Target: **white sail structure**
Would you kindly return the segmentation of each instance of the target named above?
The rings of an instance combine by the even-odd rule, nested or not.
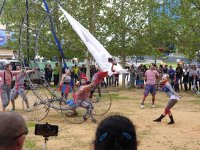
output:
[[[92,55],[101,69],[104,71],[108,71],[110,76],[112,74],[111,69],[112,64],[108,62],[108,58],[110,58],[112,57],[108,52],[94,36],[84,27],[76,20],[69,14],[60,6],[59,6],[61,11],[62,11],[64,15],[71,25],[73,29],[74,29],[81,39],[86,46],[87,46],[88,50]],[[115,67],[114,65],[114,70],[120,73],[126,73],[128,72],[124,69],[118,64]]]

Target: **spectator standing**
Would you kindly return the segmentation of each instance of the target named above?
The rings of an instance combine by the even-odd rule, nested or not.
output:
[[[114,86],[117,86],[118,88],[119,84],[119,72],[116,72],[114,75]]]
[[[28,133],[28,130],[25,123],[24,119],[19,115],[13,112],[0,112],[0,140],[0,150],[22,150],[24,145],[25,137]]]
[[[45,80],[48,82],[49,69],[49,65],[47,64],[45,64],[44,72],[45,74]]]
[[[182,84],[183,70],[181,65],[179,64],[177,64],[176,72],[176,76],[178,81],[179,84],[180,82],[180,86],[182,90],[183,89]]]
[[[188,89],[189,75],[188,68],[186,68],[183,74],[183,79],[184,89],[186,93]]]
[[[176,72],[175,71],[172,67],[172,65],[170,65],[168,72],[169,77],[171,81],[171,86],[174,87],[174,81],[173,83],[174,79],[174,76]]]
[[[70,70],[71,83],[70,83],[72,87],[74,87],[75,81],[74,67],[74,65]]]
[[[134,125],[128,118],[124,116],[114,115],[115,116],[110,116],[101,121],[97,128],[95,136],[94,145],[94,150],[137,150],[137,137],[135,127]]]
[[[165,65],[163,69],[164,74],[167,74],[168,72],[168,65]]]
[[[81,74],[85,74],[86,76],[87,69],[84,64],[83,64],[80,69]]]
[[[59,69],[60,71],[58,63],[56,61],[55,66],[53,69],[54,83],[54,85],[58,85],[59,81],[59,71],[60,73]]]
[[[126,73],[125,75],[125,79],[127,80],[128,83],[129,77],[129,73]],[[130,67],[129,66],[125,66],[126,71],[129,72],[130,72]]]
[[[75,63],[75,65],[73,69],[74,72],[75,84],[77,80],[78,82],[79,70],[79,69],[77,65]]]
[[[197,83],[198,79],[198,72],[195,65],[193,66],[192,77],[193,77],[192,82],[193,87],[192,90],[197,91],[198,89]]]
[[[136,71],[134,65],[132,65],[130,69],[130,87],[134,87],[135,85]]]
[[[144,84],[144,72],[145,74],[143,67],[142,69],[142,65],[140,65],[137,70],[136,75],[136,84],[137,88],[143,88]]]
[[[91,65],[90,68],[90,76],[91,80],[92,78],[97,71],[96,67],[94,66],[96,65]]]
[[[198,72],[195,66],[193,65],[192,65],[189,71],[189,90],[191,90],[191,86],[193,91],[195,87],[196,87],[198,91],[197,82],[198,76]]]
[[[176,74],[175,73],[173,82],[174,84],[174,89],[178,94],[179,92],[179,81],[178,83],[179,79],[179,77],[178,79]]]
[[[199,84],[199,92],[200,90],[200,67],[199,65],[197,72],[198,72],[197,75],[198,80]]]
[[[49,85],[51,82],[53,70],[51,66],[51,64],[49,64],[49,68],[48,66],[49,69],[48,80]]]

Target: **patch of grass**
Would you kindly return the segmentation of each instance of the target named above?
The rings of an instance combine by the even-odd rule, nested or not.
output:
[[[27,127],[30,128],[35,127],[35,122],[30,121],[26,123]]]
[[[129,98],[130,97],[120,96],[120,95],[116,93],[112,93],[111,96],[112,100],[128,100]]]
[[[32,140],[25,140],[25,144],[24,145],[25,149],[32,150],[34,150],[36,146],[36,142]]]

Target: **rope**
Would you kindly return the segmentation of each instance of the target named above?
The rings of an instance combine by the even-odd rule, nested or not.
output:
[[[47,0],[43,0],[43,2],[45,6],[45,8],[49,18],[51,26],[51,30],[55,41],[57,46],[62,58],[64,63],[64,67],[66,68],[67,66],[65,62],[65,57],[60,43],[56,35],[54,25],[52,19],[51,13],[50,13],[48,5],[46,1]]]

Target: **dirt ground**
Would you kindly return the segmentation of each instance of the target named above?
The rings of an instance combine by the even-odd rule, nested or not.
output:
[[[50,137],[47,143],[48,150],[89,150],[93,149],[93,142],[96,128],[98,124],[104,117],[115,114],[119,114],[124,115],[131,119],[136,126],[138,142],[138,149],[141,150],[200,150],[200,95],[196,95],[192,93],[186,93],[181,91],[182,100],[177,103],[172,110],[173,116],[174,114],[175,124],[173,125],[168,125],[169,119],[168,117],[164,118],[161,123],[156,123],[152,120],[156,118],[163,112],[164,107],[169,100],[163,92],[158,92],[156,99],[156,108],[151,108],[151,96],[147,97],[145,104],[145,108],[143,109],[140,108],[140,104],[143,94],[143,89],[128,89],[126,90],[121,90],[118,92],[111,92],[111,95],[113,95],[112,104],[110,111],[105,115],[97,118],[98,123],[92,123],[89,118],[86,123],[80,124],[72,124],[66,123],[60,114],[53,110],[50,110],[50,113],[46,119],[38,123],[42,123],[49,122],[50,124],[59,125],[59,133],[57,137]],[[26,138],[25,149],[32,150],[39,150],[43,148],[44,144],[44,138],[40,136],[34,136],[34,128],[35,122],[27,121],[27,125],[29,129],[29,133]]]

